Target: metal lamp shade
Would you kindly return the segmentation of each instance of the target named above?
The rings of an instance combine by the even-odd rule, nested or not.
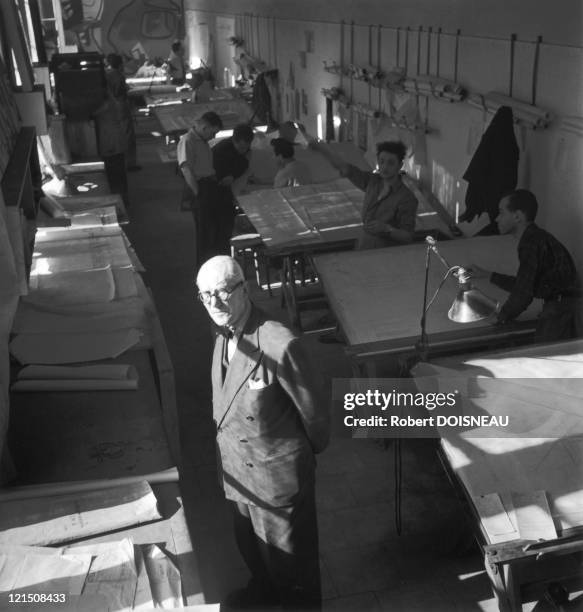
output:
[[[478,289],[465,287],[463,285],[458,288],[457,296],[448,312],[448,318],[452,321],[459,323],[470,323],[488,318],[496,312],[498,307],[498,302],[487,296]]]

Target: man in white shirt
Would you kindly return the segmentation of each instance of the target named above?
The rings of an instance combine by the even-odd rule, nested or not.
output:
[[[219,217],[216,207],[217,197],[219,189],[214,170],[212,151],[208,143],[223,126],[221,118],[215,113],[211,111],[203,114],[189,131],[180,138],[177,148],[177,159],[180,170],[185,181],[182,199],[183,203],[188,203],[193,213],[196,235],[197,266],[216,253],[213,252],[217,241]]]

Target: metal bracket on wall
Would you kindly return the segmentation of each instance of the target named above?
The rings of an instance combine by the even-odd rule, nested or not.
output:
[[[510,56],[509,79],[509,94],[508,92],[509,97],[513,97],[513,78],[514,74],[515,52],[515,48],[517,36],[514,32],[510,39]]]
[[[542,41],[542,36],[539,35],[536,41],[534,53],[533,67],[532,82],[532,87],[531,104],[536,106],[536,99],[538,79],[538,73],[540,53],[540,48]]]

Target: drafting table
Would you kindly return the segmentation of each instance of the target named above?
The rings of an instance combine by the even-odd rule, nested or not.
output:
[[[146,106],[150,109],[162,106],[175,105],[190,102],[192,98],[193,94],[192,90],[181,90],[183,91],[164,92],[158,93],[154,92],[150,93],[150,92],[144,94],[144,99]]]
[[[206,112],[212,111],[217,113],[222,119],[224,129],[231,129],[240,123],[246,123],[251,120],[253,113],[252,109],[244,100],[232,99],[211,101],[207,103],[188,103],[166,106],[158,106],[153,109],[153,113],[159,123],[163,136],[178,136],[188,131],[199,117]]]
[[[138,371],[139,383],[137,391],[101,391],[12,393],[11,400],[12,415],[8,437],[8,442],[18,477],[18,488],[36,496],[40,521],[46,497],[54,489],[61,490],[80,482],[101,488],[104,481],[111,482],[110,486],[152,475],[156,480],[152,485],[162,520],[93,536],[83,543],[117,541],[130,536],[135,544],[156,543],[168,552],[181,573],[184,601],[190,605],[205,603],[195,551],[189,534],[175,467],[180,461],[173,377],[172,369],[158,319],[148,294],[141,293],[147,303],[148,331],[145,341],[135,350],[128,351],[107,363],[131,364]],[[8,486],[0,494],[13,493]]]
[[[142,98],[148,108],[154,108],[160,106],[179,104],[186,102],[197,102],[193,97],[197,95],[194,89],[171,85],[155,85],[151,87],[130,88],[129,96],[136,98]],[[212,102],[222,100],[233,100],[238,96],[229,89],[217,89],[211,91],[208,97],[208,102]]]
[[[11,416],[8,441],[19,476],[26,483],[103,478],[146,474],[178,465],[180,456],[176,410],[174,399],[173,374],[157,316],[148,307],[147,332],[137,347],[103,363],[132,365],[138,372],[139,382],[137,391],[91,391],[20,393],[11,393]]]
[[[378,358],[412,353],[420,336],[420,321],[422,312],[426,249],[422,242],[408,245],[378,249],[317,255],[313,260],[329,302],[347,342],[347,351],[358,371]],[[487,320],[462,325],[448,320],[447,313],[456,295],[457,285],[455,279],[448,278],[427,314],[427,328],[430,352],[453,350],[459,352],[483,345],[528,337],[533,333],[539,306],[536,300],[514,325],[495,327]],[[443,241],[438,243],[439,251],[451,266],[473,263],[508,274],[515,273],[518,264],[515,240],[508,236],[488,236]],[[435,293],[446,271],[440,261],[432,255],[430,261],[428,293],[429,298]],[[485,280],[480,280],[475,284],[492,298],[503,301],[508,294]]]
[[[260,235],[268,257],[282,257],[282,291],[292,325],[301,328],[299,311],[301,300],[297,294],[293,266],[293,255],[311,256],[318,253],[353,249],[362,230],[361,210],[364,194],[347,179],[341,178],[330,182],[287,188],[262,190],[238,197],[238,202]],[[420,200],[415,230],[422,236],[433,232],[448,233],[448,228],[430,208],[426,200]]]
[[[508,351],[437,360],[431,364],[421,363],[413,369],[417,388],[444,391],[453,385],[462,388],[464,414],[510,415],[510,426],[492,433],[478,428],[457,431],[452,428],[438,427],[441,461],[463,493],[479,531],[479,538],[484,550],[486,569],[502,612],[522,610],[522,602],[540,598],[540,582],[544,588],[552,581],[560,581],[567,587],[581,581],[580,556],[583,551],[583,481],[581,477],[583,452],[583,340],[536,346]],[[526,502],[524,496],[531,496],[538,491],[538,502]],[[542,514],[545,520],[533,527],[534,519]],[[548,533],[548,524],[556,530],[556,535]]]
[[[267,257],[282,257],[282,293],[293,325],[300,327],[299,300],[296,292],[293,262],[294,256],[311,254],[324,251],[352,248],[360,233],[362,224],[360,211],[362,204],[363,193],[345,178],[332,182],[287,188],[262,190],[238,197],[238,202],[261,237]]]

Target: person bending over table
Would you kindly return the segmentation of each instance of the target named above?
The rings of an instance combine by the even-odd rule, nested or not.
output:
[[[418,203],[414,195],[402,182],[400,173],[406,153],[406,147],[401,141],[386,141],[377,143],[377,160],[378,170],[374,172],[365,171],[347,162],[332,151],[324,142],[309,137],[309,146],[324,155],[325,158],[356,186],[365,192],[362,214],[363,230],[357,246],[358,249],[379,248],[412,242],[415,228],[415,222]]]
[[[273,184],[274,188],[279,188],[311,184],[313,181],[309,167],[303,162],[295,159],[295,154],[294,145],[285,138],[277,138],[270,140],[272,145],[278,169]]]
[[[514,320],[528,307],[534,298],[543,299],[543,308],[536,325],[535,342],[548,342],[565,340],[580,336],[583,330],[581,324],[581,289],[573,260],[565,247],[552,235],[534,223],[539,205],[534,194],[527,190],[521,189],[510,192],[501,199],[496,220],[500,234],[511,234],[518,242],[519,268],[516,277],[486,270],[472,263],[467,267],[473,278],[489,278],[490,282],[509,292],[510,295],[497,314],[497,322],[501,324]]]
[[[217,254],[229,254],[229,243],[233,230],[235,215],[235,198],[246,186],[249,175],[249,164],[251,153],[251,145],[254,138],[253,129],[247,124],[239,124],[234,128],[232,137],[219,142],[212,147],[213,164],[219,189],[219,198],[217,202],[218,212]]]
[[[177,147],[177,159],[179,167],[185,181],[182,198],[183,203],[188,203],[193,213],[196,235],[197,266],[201,265],[204,261],[215,254],[217,240],[219,217],[219,210],[216,204],[219,193],[219,186],[216,179],[211,148],[208,143],[223,126],[221,118],[214,112],[210,111],[203,114],[189,131],[180,138]]]

